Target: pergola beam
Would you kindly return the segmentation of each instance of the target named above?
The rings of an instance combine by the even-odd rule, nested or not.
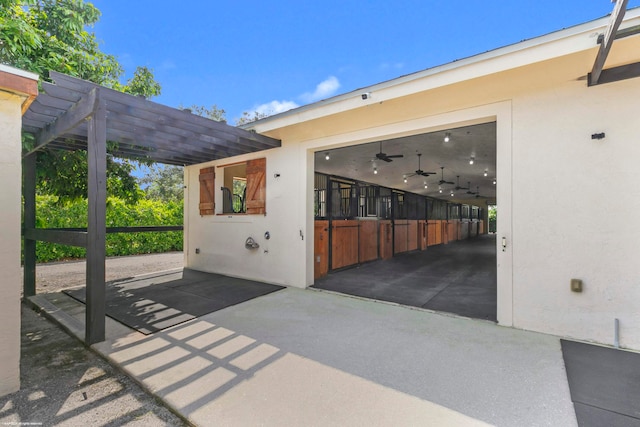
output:
[[[603,70],[600,76],[598,83],[599,85],[628,79],[633,78],[640,77],[640,62],[631,64],[615,67]]]
[[[100,342],[105,340],[106,291],[105,279],[106,233],[106,107],[106,102],[98,98],[97,107],[88,124],[88,141],[87,150],[88,172],[88,216],[87,239],[86,294],[85,342],[89,345]],[[94,97],[99,92],[94,90]]]
[[[169,107],[149,101],[143,98],[134,96],[106,88],[101,88],[102,95],[109,103],[109,110],[118,108],[112,104],[122,104],[128,111],[143,111],[148,112],[157,117],[169,117],[177,119],[182,126],[187,125],[197,126],[213,134],[219,135],[222,139],[258,150],[272,148],[277,141],[272,138],[222,123],[184,111],[179,111]],[[52,71],[50,75],[57,85],[73,90],[86,91],[88,87],[99,87],[95,84]]]
[[[36,169],[37,153],[32,154],[23,159],[23,176],[24,220],[25,236],[23,250],[23,260],[24,264],[23,271],[23,295],[26,298],[36,295],[36,240],[28,237],[27,234],[28,230],[35,228],[36,222]]]
[[[95,111],[97,104],[97,91],[95,88],[84,96],[69,109],[50,124],[45,127],[36,137],[36,143],[34,148],[25,155],[26,156],[45,147],[50,142],[61,136],[78,125]]]
[[[597,56],[591,72],[588,76],[588,80],[589,86],[591,86],[599,84],[600,77],[604,67],[607,58],[617,34],[618,29],[625,15],[628,2],[628,0],[617,0],[616,4],[612,13],[610,23],[601,42]]]
[[[33,241],[41,241],[71,246],[82,247],[87,247],[87,231],[76,231],[60,229],[43,229],[31,228],[29,229],[25,229],[24,238]]]

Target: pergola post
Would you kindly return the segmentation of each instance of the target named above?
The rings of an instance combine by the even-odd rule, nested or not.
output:
[[[23,221],[24,233],[24,240],[23,255],[24,259],[23,276],[23,293],[24,299],[36,295],[36,240],[27,237],[27,230],[35,229],[36,221],[36,167],[37,153],[34,153],[24,158],[23,169],[23,177],[24,217]]]
[[[87,151],[88,173],[88,217],[87,240],[86,292],[85,342],[89,345],[105,340],[105,288],[106,222],[106,110],[105,101],[98,96],[98,104],[88,124],[88,140]]]

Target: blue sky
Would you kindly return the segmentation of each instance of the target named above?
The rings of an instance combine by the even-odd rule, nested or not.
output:
[[[93,4],[103,13],[100,21],[93,29],[101,43],[102,51],[117,56],[129,77],[139,64],[151,68],[162,87],[162,94],[154,101],[171,106],[215,105],[226,110],[228,122],[232,123],[245,111],[279,112],[284,109],[305,104],[538,36],[605,16],[614,9],[610,0],[466,1],[334,1],[195,1],[187,2],[156,0],[93,0]],[[640,5],[640,0],[629,0],[629,9]]]

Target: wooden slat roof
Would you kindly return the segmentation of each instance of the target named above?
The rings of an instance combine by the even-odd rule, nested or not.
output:
[[[209,119],[181,110],[158,104],[140,97],[120,92],[80,79],[51,71],[50,76],[54,83],[42,82],[42,91],[23,116],[23,131],[35,135],[37,139],[54,126],[56,121],[72,110],[82,99],[86,100],[94,90],[99,101],[104,102],[107,113],[107,140],[118,143],[111,153],[116,157],[149,159],[159,163],[179,165],[190,165],[279,147],[281,142],[275,139]],[[87,149],[87,121],[83,122],[37,148],[47,147],[69,150]]]

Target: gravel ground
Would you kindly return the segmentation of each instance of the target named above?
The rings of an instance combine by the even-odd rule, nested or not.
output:
[[[183,267],[184,258],[182,252],[169,252],[167,253],[120,257],[111,257],[106,259],[106,280],[110,281],[160,271],[179,268]],[[86,270],[86,261],[72,261],[38,264],[36,268],[36,293],[57,292],[67,288],[85,284]]]
[[[89,426],[181,426],[188,425],[140,387],[126,375],[114,368],[52,322],[23,305],[21,319],[21,391],[0,398],[0,425]],[[107,258],[106,263],[106,281],[159,271],[183,267],[183,252],[160,254]],[[37,293],[56,292],[66,288],[85,284],[85,261],[70,261],[36,265]]]
[[[55,325],[23,304],[22,308],[21,365],[21,391],[0,398],[0,425],[86,426],[182,426],[186,424],[124,374],[115,369],[105,361],[87,349],[76,339],[68,335]]]

